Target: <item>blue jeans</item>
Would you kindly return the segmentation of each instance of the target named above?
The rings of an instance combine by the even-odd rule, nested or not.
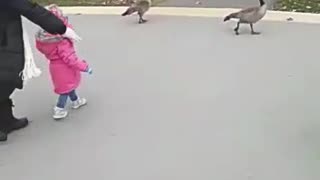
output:
[[[71,101],[75,101],[78,100],[78,97],[75,91],[76,90],[74,90],[70,92],[65,94],[61,94],[58,99],[57,107],[61,108],[65,108],[66,103],[68,99],[69,96],[71,100]]]

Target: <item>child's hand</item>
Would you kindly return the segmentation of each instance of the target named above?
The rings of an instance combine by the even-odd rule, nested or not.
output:
[[[84,71],[91,75],[93,71],[92,68],[86,67],[88,68]]]

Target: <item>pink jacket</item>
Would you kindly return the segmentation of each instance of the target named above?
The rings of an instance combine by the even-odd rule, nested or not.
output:
[[[81,80],[81,71],[85,71],[89,65],[84,61],[79,59],[76,54],[74,47],[73,42],[67,39],[63,39],[62,41],[54,42],[44,42],[37,40],[36,45],[37,49],[46,56],[46,57],[50,62],[49,68],[51,77],[54,87],[55,93],[60,94],[64,94],[76,89],[79,85]]]
[[[89,65],[86,62],[78,58],[75,51],[74,45],[72,41],[63,37],[60,35],[52,35],[41,29],[36,33],[36,46],[39,51],[46,56],[50,63],[49,67],[50,71],[51,78],[54,86],[55,93],[60,94],[64,94],[76,89],[79,85],[81,80],[81,71],[85,71]],[[68,17],[64,16],[62,11],[55,5],[50,5],[49,8],[50,12],[62,20],[66,26],[72,28],[71,24],[68,23]]]

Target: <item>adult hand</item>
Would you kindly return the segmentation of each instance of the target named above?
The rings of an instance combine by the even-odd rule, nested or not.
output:
[[[82,40],[82,38],[76,34],[76,32],[72,29],[68,27],[67,28],[65,34],[63,34],[63,36],[69,38],[70,39],[74,39],[72,40],[78,41]]]

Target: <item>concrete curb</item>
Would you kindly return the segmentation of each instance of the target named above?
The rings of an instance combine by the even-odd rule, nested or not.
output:
[[[152,7],[147,14],[152,15],[182,16],[203,17],[209,17],[222,18],[232,12],[237,11],[240,9],[228,8],[193,8],[171,7]],[[272,21],[283,21],[281,22],[287,21],[288,18],[292,18],[294,20],[291,22],[308,23],[320,23],[320,14],[303,13],[291,12],[268,11],[266,15],[263,20]],[[96,15],[120,15],[127,7],[61,7],[68,14],[75,14]]]

